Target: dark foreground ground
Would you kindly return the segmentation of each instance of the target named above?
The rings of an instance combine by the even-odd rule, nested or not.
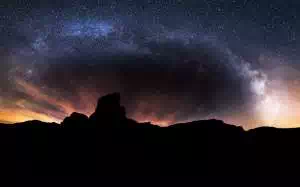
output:
[[[261,128],[245,131],[240,127],[229,125],[217,120],[197,121],[184,124],[176,124],[166,128],[162,128],[146,123],[141,124],[126,118],[124,107],[120,106],[120,94],[112,94],[101,98],[94,114],[89,118],[81,114],[74,113],[61,124],[50,124],[37,121],[32,121],[8,126],[4,125],[0,126],[1,172],[15,176],[33,176],[37,177],[48,176],[101,176],[105,175],[116,176],[148,176],[157,175],[161,176],[176,175],[229,175],[233,176],[240,175],[277,175],[298,174],[300,170],[300,129],[289,129]]]

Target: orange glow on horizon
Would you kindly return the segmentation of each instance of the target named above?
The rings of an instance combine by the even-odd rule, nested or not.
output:
[[[0,120],[6,121],[10,123],[15,123],[27,121],[33,120],[37,120],[45,122],[51,122],[60,123],[60,120],[47,115],[22,109],[10,109],[6,110],[0,111]]]
[[[20,79],[16,79],[15,82],[18,90],[29,96],[33,101],[27,100],[6,101],[12,103],[11,107],[0,109],[0,121],[3,121],[11,123],[22,122],[30,120],[38,120],[46,122],[53,122],[60,123],[62,120],[73,112],[79,112],[87,115],[91,115],[95,109],[98,96],[98,93],[83,89],[79,89],[78,95],[79,97],[77,104],[67,100],[59,99],[59,94],[49,94],[47,89],[44,90],[33,84]],[[254,114],[248,114],[240,112],[231,116],[220,116],[216,118],[223,120],[225,123],[241,125],[246,129],[256,128],[263,125],[281,128],[289,128],[300,127],[300,87],[291,81],[286,84],[288,88],[278,91],[286,91],[288,97],[278,95],[279,100],[275,97],[273,98],[271,93],[270,98],[271,99],[261,103],[261,106],[258,105],[260,114],[262,115],[260,118]],[[140,112],[149,108],[153,109],[158,108],[157,112],[162,112],[159,100],[152,100],[156,102],[141,102],[134,113],[127,116],[139,122],[147,122],[164,127],[176,123],[175,113],[159,117],[153,112],[147,115]],[[43,104],[51,105],[60,110],[45,108]],[[278,106],[280,100],[280,109]],[[274,90],[275,92],[279,90]]]
[[[132,117],[132,118],[141,123],[150,122],[155,125],[161,126],[162,127],[166,127],[173,124],[174,123],[175,123],[174,115],[169,115],[165,117],[162,119],[157,118],[155,115],[147,116],[143,114],[142,114],[139,112],[135,113]]]

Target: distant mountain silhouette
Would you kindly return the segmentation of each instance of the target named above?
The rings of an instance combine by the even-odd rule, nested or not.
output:
[[[45,176],[62,176],[107,175],[163,175],[187,175],[210,174],[235,175],[258,174],[274,174],[278,175],[290,173],[295,169],[300,168],[300,129],[280,129],[264,127],[246,131],[241,127],[227,124],[219,120],[204,120],[172,125],[168,127],[161,127],[146,123],[140,123],[126,117],[126,108],[120,105],[120,93],[113,93],[99,99],[95,112],[89,117],[75,112],[65,119],[61,124],[32,121],[10,125],[0,125],[0,144],[2,151],[1,158],[3,162],[2,167],[3,172],[16,175]]]

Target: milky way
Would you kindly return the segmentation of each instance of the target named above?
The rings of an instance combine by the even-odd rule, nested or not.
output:
[[[250,128],[262,125],[288,127],[300,125],[298,114],[300,105],[299,90],[299,75],[298,55],[299,47],[297,41],[300,26],[296,21],[299,14],[297,10],[298,6],[292,2],[287,3],[283,1],[259,2],[249,0],[221,1],[135,1],[93,1],[88,2],[78,1],[29,1],[19,2],[9,1],[0,3],[1,62],[0,67],[0,121],[9,123],[35,119],[59,122],[65,117],[75,111],[90,115],[94,110],[97,98],[111,92],[120,92],[129,116],[139,121],[150,121],[163,126],[173,123],[199,119],[219,118],[227,122]]]

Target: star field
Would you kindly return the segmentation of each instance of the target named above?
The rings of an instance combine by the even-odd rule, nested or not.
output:
[[[0,3],[0,39],[1,43],[0,86],[0,120],[4,122],[16,122],[34,119],[59,122],[66,116],[75,111],[91,114],[98,97],[111,92],[120,91],[129,116],[140,121],[150,121],[163,125],[196,119],[219,118],[229,123],[239,124],[247,128],[265,125],[287,127],[300,125],[298,114],[300,105],[298,94],[299,70],[299,46],[298,41],[300,26],[297,22],[299,5],[294,1],[275,0],[271,2],[248,0],[216,0],[186,1],[178,0],[160,1],[142,0],[106,1],[4,1]]]

